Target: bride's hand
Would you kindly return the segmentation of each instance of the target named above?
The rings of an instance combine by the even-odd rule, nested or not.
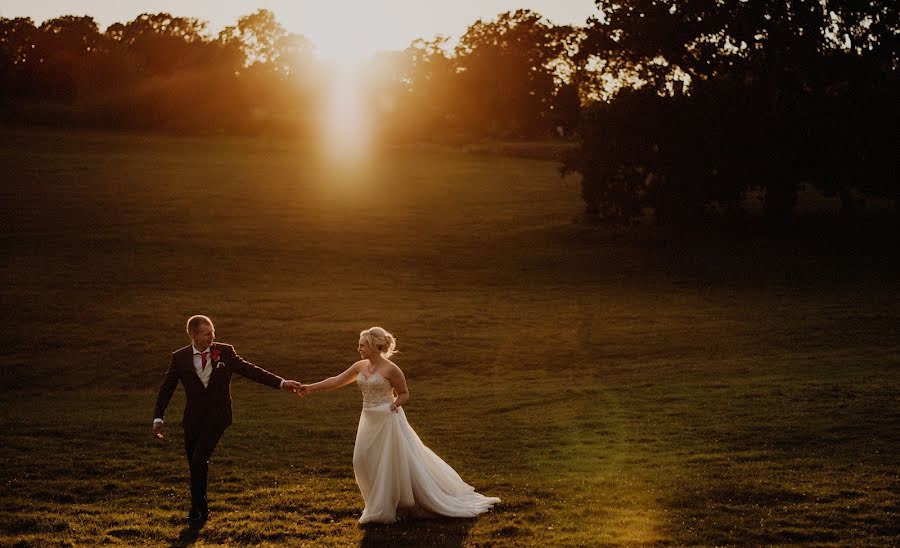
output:
[[[397,413],[400,407],[400,406],[393,402],[390,406],[390,411],[393,413]]]
[[[301,385],[299,388],[295,389],[295,393],[300,397],[304,397],[309,394],[309,385]]]

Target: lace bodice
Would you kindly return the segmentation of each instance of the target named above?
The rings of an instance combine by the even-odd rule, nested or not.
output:
[[[375,373],[367,378],[360,372],[357,377],[357,383],[362,391],[363,399],[363,407],[366,408],[393,402],[393,390],[390,382],[379,374]]]

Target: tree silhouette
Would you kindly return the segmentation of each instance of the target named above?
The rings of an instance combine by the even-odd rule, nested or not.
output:
[[[650,209],[658,222],[690,224],[714,211],[734,213],[739,196],[751,187],[764,190],[766,214],[772,226],[784,225],[792,213],[800,184],[809,183],[847,198],[853,186],[888,196],[896,196],[896,183],[886,177],[890,150],[896,147],[896,138],[887,134],[895,115],[889,97],[896,96],[896,64],[897,7],[887,2],[816,1],[812,2],[740,1],[598,0],[599,15],[590,22],[575,61],[581,65],[600,58],[595,78],[642,91],[607,95],[611,105],[597,105],[584,126],[582,149],[568,160],[565,168],[583,173],[588,214],[627,221]],[[871,100],[865,105],[854,99],[856,93]]]
[[[527,9],[502,14],[494,21],[476,21],[461,38],[456,48],[456,65],[461,81],[458,115],[476,127],[483,127],[494,136],[516,136],[536,135],[553,130],[551,111],[557,85],[549,65],[565,54],[565,50],[553,27],[540,15]]]
[[[30,18],[0,18],[0,91],[3,103],[21,99],[34,92],[37,83],[33,72],[34,68],[39,62],[35,48],[39,32]]]
[[[106,34],[119,47],[129,52],[139,69],[154,74],[165,74],[206,63],[209,43],[206,33],[206,23],[194,18],[176,17],[166,13],[140,15],[132,21],[124,24],[116,23],[108,28]]]
[[[278,59],[282,54],[288,32],[277,20],[274,14],[270,10],[261,9],[254,13],[240,17],[235,26],[228,26],[219,33],[219,40],[227,46],[235,46],[243,53],[245,66],[260,65],[268,65],[277,71]]]

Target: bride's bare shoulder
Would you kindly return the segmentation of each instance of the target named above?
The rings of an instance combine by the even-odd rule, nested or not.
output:
[[[356,362],[350,367],[353,370],[357,372],[361,372],[363,369],[369,365],[369,361],[368,359],[364,359]]]

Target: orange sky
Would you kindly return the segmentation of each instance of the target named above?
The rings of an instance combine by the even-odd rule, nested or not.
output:
[[[503,12],[522,8],[537,11],[558,24],[582,24],[595,10],[593,0],[245,0],[236,1],[216,0],[3,0],[0,9],[1,17],[29,16],[38,23],[55,16],[68,14],[93,16],[103,28],[112,23],[129,21],[141,13],[166,11],[176,15],[193,16],[210,22],[210,30],[216,31],[236,21],[239,16],[264,8],[271,10],[289,31],[305,35],[317,45],[322,56],[336,58],[357,58],[379,50],[404,48],[414,39],[420,37],[430,38],[439,33],[458,38],[477,18],[490,19]]]

